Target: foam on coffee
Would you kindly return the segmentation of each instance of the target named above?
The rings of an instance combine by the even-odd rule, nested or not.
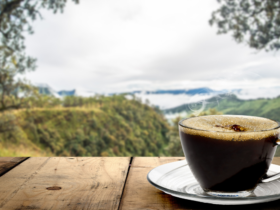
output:
[[[184,120],[179,123],[185,127],[180,126],[180,130],[185,133],[207,137],[215,139],[236,141],[255,140],[266,138],[270,136],[275,136],[278,132],[278,136],[280,132],[279,124],[275,121],[264,118],[258,117],[247,116],[229,115],[211,115],[207,116],[195,117]],[[239,129],[233,129],[237,127]]]

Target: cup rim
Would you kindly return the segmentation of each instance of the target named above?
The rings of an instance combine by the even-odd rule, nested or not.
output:
[[[242,115],[207,115],[210,116],[231,116],[242,117],[240,116],[245,117],[254,117],[266,119],[276,122],[279,125],[275,127],[270,129],[261,130],[257,131],[253,131],[245,132],[246,133],[255,133],[269,131],[275,130],[279,128],[280,128],[280,123],[278,121],[272,120],[268,118],[260,117],[256,116]],[[190,127],[182,124],[183,121],[193,118],[202,117],[204,116],[195,116],[197,117],[193,117],[185,118],[179,121],[178,124],[179,126],[190,129],[195,130],[210,132],[224,133],[228,133],[230,132],[222,131],[207,130],[196,128]]]

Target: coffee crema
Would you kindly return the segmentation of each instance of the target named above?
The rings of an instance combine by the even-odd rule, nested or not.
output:
[[[235,141],[256,140],[266,138],[270,136],[275,136],[275,132],[280,132],[280,128],[275,130],[275,128],[280,127],[280,125],[275,121],[264,118],[258,117],[245,116],[225,115],[211,115],[209,116],[203,116],[190,118],[186,120],[181,121],[180,124],[181,126],[180,131],[188,134],[202,136],[214,139],[224,140]]]

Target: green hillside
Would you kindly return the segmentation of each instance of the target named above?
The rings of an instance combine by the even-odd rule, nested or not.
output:
[[[155,107],[144,104],[137,98],[133,98],[129,100],[123,95],[115,96],[98,96],[89,98],[77,97],[67,97],[62,100],[50,97],[30,98],[29,102],[29,107],[2,113],[0,119],[0,156],[183,156],[178,131],[178,125],[179,118],[174,120],[174,125],[170,126],[161,111]],[[236,96],[232,95],[228,97],[220,96],[218,104],[216,97],[208,100],[203,114],[236,114],[262,116],[280,121],[280,115],[278,115],[280,108],[280,98],[270,99],[246,100],[240,100]],[[189,107],[195,107],[191,105],[185,105],[163,112],[178,112],[187,110],[190,115]],[[276,155],[280,157],[280,147]]]
[[[128,100],[123,96],[111,96],[109,97],[82,98],[76,97],[68,97],[63,102],[63,106],[57,106],[46,108],[40,108],[40,103],[33,103],[34,108],[23,110],[17,110],[7,114],[11,119],[15,119],[13,127],[10,131],[0,132],[0,141],[5,148],[14,147],[20,145],[30,149],[34,153],[44,155],[67,156],[165,156],[170,154],[165,148],[168,144],[169,140],[167,136],[170,128],[160,111],[150,106],[143,104],[137,99]],[[17,152],[10,154],[17,155]]]
[[[218,111],[224,114],[245,115],[257,116],[269,118],[280,122],[280,97],[268,99],[244,100],[239,99],[234,95],[220,95],[222,96],[212,98],[204,102],[206,103],[204,111],[210,108],[214,108]],[[192,104],[187,104],[183,105],[170,109],[164,111],[164,113],[176,113],[185,111],[191,114],[192,112],[191,108],[196,104]],[[199,102],[197,106],[202,106]]]

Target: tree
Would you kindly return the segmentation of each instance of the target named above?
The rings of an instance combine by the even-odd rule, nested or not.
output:
[[[280,46],[280,0],[217,0],[222,6],[217,10],[212,13],[212,17],[209,21],[210,25],[216,25],[218,28],[218,34],[224,34],[230,32],[232,32],[234,38],[237,43],[246,42],[250,47],[258,50],[275,51],[279,50]]]
[[[0,113],[7,110],[20,108],[28,103],[27,97],[32,95],[35,96],[37,92],[36,88],[35,88],[28,84],[26,80],[22,79],[15,79],[16,73],[16,71],[12,71],[11,69],[2,69],[0,73],[0,88],[1,92],[0,99]],[[19,93],[22,93],[20,97]]]
[[[8,109],[19,108],[23,101],[18,99],[16,103],[12,98],[18,98],[18,94],[21,90],[26,94],[28,94],[34,90],[22,80],[15,77],[28,71],[36,70],[36,59],[25,54],[24,33],[32,34],[34,32],[30,22],[42,17],[40,11],[43,8],[51,10],[55,13],[59,11],[62,12],[66,4],[67,0],[1,0],[0,3],[0,95],[1,99],[0,104],[0,111],[4,111]],[[77,4],[80,0],[72,0]]]

